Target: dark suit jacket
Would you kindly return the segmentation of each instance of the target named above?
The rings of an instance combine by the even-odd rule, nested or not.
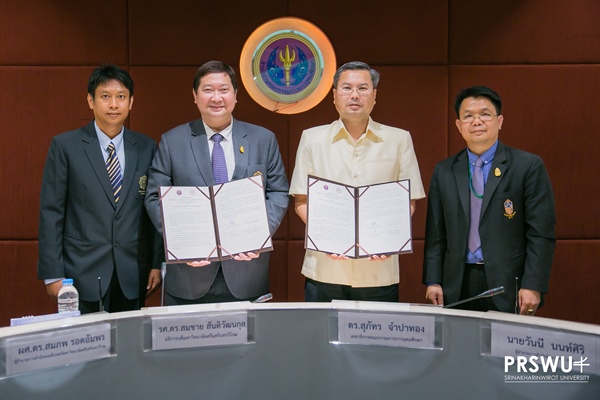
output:
[[[211,163],[207,137],[202,120],[198,119],[170,130],[163,135],[150,170],[148,190],[145,202],[149,214],[156,228],[162,233],[162,217],[160,208],[158,191],[160,186],[211,186],[215,184]],[[232,180],[242,179],[260,172],[265,180],[265,193],[270,232],[272,236],[280,224],[286,212],[289,200],[288,192],[289,187],[276,138],[272,132],[262,127],[234,120],[232,134],[235,157],[235,167]],[[269,289],[268,265],[270,253],[266,252],[251,261],[226,260],[221,263],[214,262],[207,266],[194,268],[183,264],[169,264],[165,280],[165,288],[168,293],[179,298],[194,300],[202,297],[211,286],[221,264],[226,282],[232,294],[238,299],[247,299],[265,294]],[[244,153],[238,150],[243,145]]]
[[[489,289],[504,285],[505,292],[492,298],[499,311],[514,312],[517,276],[521,287],[547,293],[549,278],[555,245],[555,213],[552,187],[542,159],[533,154],[509,147],[499,142],[484,191],[479,230],[486,273]],[[436,165],[429,191],[424,258],[423,283],[441,283],[444,295],[444,303],[448,304],[459,300],[464,270],[468,236],[470,210],[467,151],[464,150]],[[512,211],[509,205],[506,200],[512,201]]]
[[[101,277],[103,295],[106,291],[115,267],[122,290],[128,299],[135,299],[144,293],[150,268],[160,268],[160,261],[164,255],[160,238],[150,221],[143,205],[145,181],[156,147],[155,141],[144,135],[125,129],[123,140],[125,155],[125,171],[119,203],[115,205],[113,193],[93,122],[84,127],[58,135],[52,139],[43,175],[40,204],[38,279],[72,278],[82,300],[89,301],[98,301],[98,277]]]

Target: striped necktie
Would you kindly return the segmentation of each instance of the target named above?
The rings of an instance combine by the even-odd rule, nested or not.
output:
[[[122,183],[122,173],[120,165],[114,144],[111,142],[108,147],[109,154],[108,158],[106,162],[106,166],[115,199],[115,203],[117,203],[119,199]]]

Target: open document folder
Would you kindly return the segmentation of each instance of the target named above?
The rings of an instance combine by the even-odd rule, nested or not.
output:
[[[407,253],[412,253],[412,237],[410,203],[410,180],[405,180],[355,187],[309,175],[308,180],[307,207],[307,225],[305,243],[305,248],[328,253],[345,255],[351,258],[361,258],[376,255],[385,255]]]
[[[239,253],[272,251],[272,244],[267,215],[262,176],[254,176],[209,187],[176,187],[160,187],[161,208],[163,219],[163,231],[165,250],[166,263],[177,263],[202,260],[211,261],[228,259]]]

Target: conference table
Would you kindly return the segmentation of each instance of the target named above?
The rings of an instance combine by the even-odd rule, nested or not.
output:
[[[600,393],[600,326],[566,321],[493,312],[473,312],[419,304],[336,301],[331,303],[255,303],[243,302],[184,306],[154,307],[123,313],[100,313],[0,328],[0,399],[411,399],[578,399],[597,398]]]

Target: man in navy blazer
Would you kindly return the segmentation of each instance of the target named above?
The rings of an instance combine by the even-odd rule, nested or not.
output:
[[[431,303],[440,305],[452,303],[475,296],[489,289],[504,286],[505,293],[464,303],[459,308],[481,311],[494,310],[533,315],[542,303],[542,294],[547,292],[555,245],[555,212],[552,187],[542,159],[536,155],[506,146],[497,139],[502,126],[501,99],[495,91],[483,85],[462,90],[456,97],[455,108],[457,116],[456,125],[468,148],[436,165],[429,190],[424,255],[423,283],[427,285],[426,297]],[[477,190],[477,168],[481,168],[482,188]],[[472,217],[471,207],[476,210],[480,207],[479,217]]]
[[[200,67],[195,76],[193,86],[194,101],[199,109],[201,118],[179,126],[165,133],[162,137],[150,171],[148,190],[145,202],[149,214],[156,228],[162,232],[162,218],[159,201],[159,186],[211,186],[216,184],[211,161],[217,133],[225,157],[228,181],[240,179],[250,176],[262,175],[264,179],[267,213],[271,236],[275,233],[286,212],[288,204],[288,183],[275,135],[265,128],[239,121],[231,116],[236,104],[237,83],[233,69],[221,61],[210,61]],[[234,258],[220,262],[195,261],[187,264],[169,264],[165,278],[166,304],[170,305],[253,300],[269,291],[269,252],[258,255],[253,253],[238,254]]]
[[[133,82],[127,71],[113,65],[104,65],[95,69],[89,78],[87,101],[94,114],[94,120],[84,127],[55,136],[51,142],[43,175],[40,204],[38,278],[45,280],[47,292],[55,301],[63,278],[72,278],[80,297],[79,308],[82,313],[99,312],[101,299],[105,310],[110,312],[134,310],[143,306],[146,290],[152,290],[160,284],[161,238],[153,227],[143,206],[148,172],[156,147],[155,141],[144,135],[126,129],[123,125],[133,104]],[[119,167],[120,192],[114,193],[106,163],[110,156],[109,144],[114,146]]]

